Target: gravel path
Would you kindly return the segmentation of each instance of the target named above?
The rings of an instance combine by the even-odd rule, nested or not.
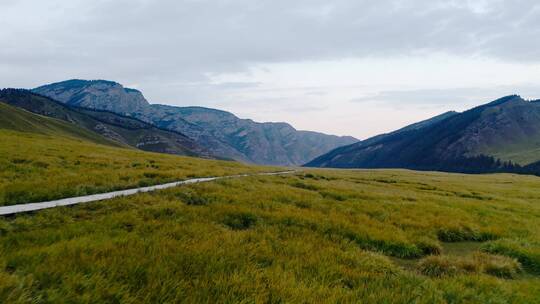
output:
[[[219,177],[215,177],[197,178],[181,181],[158,185],[124,190],[98,194],[61,199],[52,201],[4,206],[0,207],[0,216],[11,215],[19,213],[28,212],[57,207],[106,200],[121,196],[127,196],[134,195],[138,193],[148,192],[175,187],[183,185],[206,182],[222,179],[236,178],[252,176],[271,175],[277,175],[290,174],[297,171],[281,171],[283,172],[260,173],[235,175]]]

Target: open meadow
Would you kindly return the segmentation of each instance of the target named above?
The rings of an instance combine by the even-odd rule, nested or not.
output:
[[[247,173],[276,171],[280,169],[261,166],[248,166],[236,162],[211,160],[145,152],[125,147],[112,146],[102,139],[104,144],[90,142],[69,134],[59,136],[58,130],[51,134],[43,134],[0,129],[0,206],[51,200],[68,197],[79,196],[158,184],[198,177],[220,176]]]
[[[395,170],[305,170],[291,176],[257,176],[198,184],[95,203],[60,208],[0,219],[0,298],[2,303],[216,303],[349,303],[540,303],[540,178],[512,175],[467,175]]]

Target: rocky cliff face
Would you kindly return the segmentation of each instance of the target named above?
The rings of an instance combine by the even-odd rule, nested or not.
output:
[[[116,82],[100,80],[91,81],[79,80],[71,80],[58,83],[54,86],[43,86],[32,90],[36,93],[43,95],[70,105],[111,111],[119,113],[125,113],[146,108],[149,104],[140,91],[132,89],[126,88]]]
[[[152,105],[148,111],[138,114],[151,119],[160,126],[178,128],[194,137],[198,137],[202,134],[213,138],[233,148],[243,159],[254,163],[280,165],[298,165],[336,147],[345,145],[358,141],[353,137],[341,137],[306,131],[299,131],[286,123],[258,123],[248,119],[240,119],[232,114],[224,111],[199,107],[174,107],[158,105]],[[205,131],[199,132],[193,132],[193,124]],[[187,121],[190,125],[178,124],[178,118]]]
[[[97,109],[105,109],[132,116],[163,128],[177,131],[186,135],[216,155],[241,161],[259,164],[278,165],[300,165],[337,147],[354,143],[357,139],[350,137],[341,137],[306,131],[298,131],[288,124],[284,123],[258,123],[248,119],[240,119],[231,113],[214,109],[199,107],[179,107],[160,105],[150,105],[138,91],[127,89],[116,83],[108,81],[93,81],[71,80],[35,88],[34,92],[56,99],[64,103]]]

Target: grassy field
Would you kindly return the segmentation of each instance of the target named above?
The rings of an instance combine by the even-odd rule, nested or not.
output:
[[[486,175],[480,176],[391,170],[369,171],[308,170],[291,176],[261,176],[199,184],[102,202],[44,211],[0,220],[0,302],[8,303],[341,303],[540,303],[540,178],[510,175]]]
[[[276,168],[248,166],[235,162],[208,160],[145,152],[139,150],[96,144],[101,140],[108,143],[97,135],[55,120],[43,118],[52,124],[38,123],[35,130],[22,132],[0,128],[0,205],[7,205],[49,200],[97,193],[156,184],[196,177],[217,176],[233,174],[276,170]],[[95,142],[88,141],[91,135],[97,138]],[[44,126],[51,126],[50,130]]]

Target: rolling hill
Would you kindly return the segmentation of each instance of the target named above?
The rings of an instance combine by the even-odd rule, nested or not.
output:
[[[188,137],[178,132],[162,129],[137,119],[120,115],[112,112],[95,110],[66,105],[46,97],[38,95],[26,90],[6,89],[0,91],[0,101],[41,115],[56,118],[98,134],[121,145],[128,146],[147,151],[181,155],[211,157],[211,153],[198,145]]]
[[[58,136],[87,141],[99,144],[118,147],[125,146],[120,143],[109,140],[95,133],[67,122],[52,118],[34,114],[22,109],[0,102],[0,129],[41,134],[53,137]]]
[[[483,172],[514,170],[516,166],[526,167],[540,160],[540,101],[527,101],[516,95],[511,95],[461,113],[450,113],[426,122],[407,127],[401,130],[354,144],[338,148],[309,162],[305,166],[348,168],[404,168],[422,170],[434,170],[468,172],[474,173]]]
[[[300,165],[337,147],[354,143],[357,139],[350,137],[341,137],[306,131],[299,131],[286,123],[260,123],[247,119],[241,119],[230,113],[219,110],[200,107],[181,107],[153,104],[149,104],[139,91],[127,88],[115,82],[100,80],[91,81],[81,80],[69,80],[35,88],[33,92],[52,98],[66,104],[96,109],[107,110],[137,118],[163,128],[174,130],[186,135],[215,155],[251,163],[277,165]]]

